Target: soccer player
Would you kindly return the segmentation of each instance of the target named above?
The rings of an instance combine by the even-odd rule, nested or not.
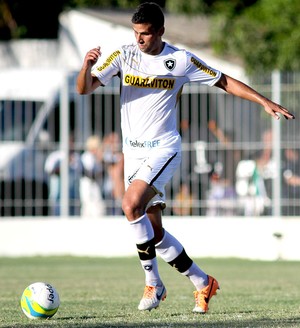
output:
[[[263,106],[266,112],[278,120],[281,114],[288,119],[295,118],[288,110],[266,98],[245,84],[226,75],[220,71],[210,67],[194,54],[163,41],[164,28],[164,14],[157,4],[148,1],[138,6],[132,17],[132,26],[137,43],[130,45],[124,45],[117,49],[105,60],[96,65],[101,53],[100,47],[94,48],[87,52],[77,79],[77,90],[79,94],[90,94],[97,88],[105,85],[115,76],[119,76],[121,83],[121,123],[125,166],[124,171],[126,192],[123,198],[122,207],[132,230],[141,264],[145,274],[145,287],[143,296],[138,306],[138,310],[150,310],[159,306],[161,300],[165,300],[167,292],[159,274],[156,254],[189,279],[195,287],[195,303],[194,312],[203,313],[208,312],[208,303],[219,287],[217,280],[200,269],[186,253],[183,246],[176,238],[163,228],[162,219],[162,211],[165,207],[165,186],[170,180],[181,160],[181,138],[176,127],[176,108],[184,83],[197,81],[210,86],[215,86],[229,93],[257,103]],[[201,234],[211,232],[199,231],[199,241],[201,244]]]

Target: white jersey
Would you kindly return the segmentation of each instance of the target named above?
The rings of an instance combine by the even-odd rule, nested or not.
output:
[[[220,79],[221,72],[208,66],[204,62],[188,51],[179,49],[165,42],[163,51],[159,55],[153,56],[141,52],[137,45],[125,45],[115,51],[101,64],[94,67],[92,74],[98,78],[104,86],[117,74],[121,80],[121,123],[123,142],[123,152],[128,155],[136,157],[145,157],[150,150],[157,148],[169,148],[180,151],[181,138],[177,130],[176,113],[177,104],[184,84],[189,82],[198,81],[204,84],[212,86]]]

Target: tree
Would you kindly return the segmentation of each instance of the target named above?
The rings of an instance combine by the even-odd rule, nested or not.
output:
[[[19,1],[9,0],[0,0],[0,39],[5,40],[24,38],[56,38],[58,31],[58,15],[63,9],[68,0],[62,1],[48,1],[28,0],[24,1],[20,0]]]
[[[181,13],[185,13],[190,15],[205,14],[211,14],[230,11],[236,15],[238,15],[243,9],[249,7],[259,0],[230,0],[232,1],[224,0],[192,0],[188,1],[176,0],[169,0],[166,5],[167,9],[171,12]]]
[[[237,14],[227,2],[227,10],[223,10],[215,11],[212,18],[212,43],[216,53],[224,55],[226,54],[237,56],[242,59],[249,73],[260,70],[271,71],[275,69],[284,70],[300,70],[300,2],[296,0],[260,0],[245,8]]]
[[[211,43],[216,54],[225,57],[228,55],[236,57],[242,60],[246,69],[249,73],[260,70],[271,71],[275,69],[286,70],[300,70],[300,1],[296,0],[195,0],[188,1],[173,0],[167,1],[167,9],[172,12],[183,12],[190,15],[201,14],[205,14],[211,16]]]

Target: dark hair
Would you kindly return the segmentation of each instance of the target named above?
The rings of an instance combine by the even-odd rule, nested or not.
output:
[[[161,7],[157,4],[153,2],[147,2],[140,4],[136,9],[136,10],[133,14],[131,21],[134,24],[150,24],[157,30],[164,26],[164,15],[162,10]]]

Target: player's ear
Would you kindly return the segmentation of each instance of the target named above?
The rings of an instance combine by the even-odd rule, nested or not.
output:
[[[159,36],[162,36],[163,35],[165,31],[165,27],[163,25],[158,31]]]

